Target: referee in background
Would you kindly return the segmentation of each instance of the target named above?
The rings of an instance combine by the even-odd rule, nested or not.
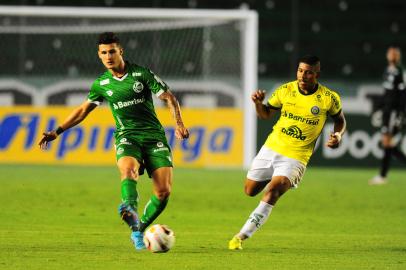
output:
[[[406,109],[406,88],[403,76],[403,69],[401,65],[401,52],[399,47],[395,46],[390,46],[387,51],[387,56],[388,65],[384,73],[384,80],[383,84],[384,90],[382,112],[383,110],[382,121],[382,126],[381,130],[382,134],[382,144],[384,151],[384,155],[382,160],[379,174],[370,180],[368,184],[375,185],[379,185],[387,183],[387,176],[389,169],[392,155],[406,164],[406,157],[394,142],[393,138],[397,133],[401,131],[402,124]]]

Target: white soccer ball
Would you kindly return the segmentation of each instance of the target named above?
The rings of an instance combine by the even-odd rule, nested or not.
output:
[[[175,242],[175,237],[174,233],[168,226],[164,225],[157,224],[148,228],[145,232],[144,237],[144,241],[146,248],[152,252],[156,253],[160,253],[169,251],[173,246]]]

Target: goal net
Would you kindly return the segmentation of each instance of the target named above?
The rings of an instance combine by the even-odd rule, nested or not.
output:
[[[83,102],[93,80],[105,71],[97,56],[97,37],[101,32],[112,31],[118,34],[124,49],[125,59],[151,69],[167,83],[179,100],[183,108],[204,109],[208,114],[201,113],[201,118],[215,117],[216,109],[229,108],[240,109],[243,115],[241,124],[243,132],[242,153],[243,163],[246,167],[254,155],[256,144],[256,121],[249,95],[257,86],[257,15],[254,11],[242,10],[208,10],[148,9],[23,7],[3,6],[0,10],[0,49],[4,52],[1,56],[0,94],[3,105],[31,105],[40,107],[54,105],[76,105]],[[163,105],[156,101],[158,107]]]

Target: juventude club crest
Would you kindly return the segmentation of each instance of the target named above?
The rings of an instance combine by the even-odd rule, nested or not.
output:
[[[136,93],[140,93],[143,89],[143,87],[144,87],[142,83],[138,81],[135,81],[133,85],[133,89]]]
[[[120,147],[120,148],[117,149],[116,153],[117,155],[121,155],[124,151],[124,149]]]
[[[159,141],[160,142],[156,142],[158,143],[156,144],[158,148],[156,148],[152,151],[155,153],[156,152],[166,151],[169,151],[169,148],[165,146],[163,142]]]

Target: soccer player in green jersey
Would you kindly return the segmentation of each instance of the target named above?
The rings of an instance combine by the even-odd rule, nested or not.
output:
[[[56,130],[45,132],[39,144],[42,149],[47,148],[49,142],[54,140],[64,131],[78,124],[86,118],[90,112],[94,109],[103,101],[107,101],[116,123],[115,140],[116,159],[121,178],[121,192],[122,202],[119,207],[119,214],[132,230],[131,237],[136,249],[144,249],[143,232],[159,215],[166,207],[171,190],[172,180],[172,162],[171,151],[166,139],[164,130],[155,113],[152,97],[153,93],[160,99],[166,102],[176,123],[175,136],[179,139],[186,139],[189,135],[188,129],[184,126],[178,101],[170,91],[168,87],[160,78],[147,68],[123,60],[123,49],[117,36],[111,32],[107,32],[100,35],[98,43],[98,55],[107,71],[95,80],[88,95],[88,99],[72,112]],[[140,219],[137,214],[138,202],[137,183],[139,175],[143,173],[144,167],[153,181],[153,194],[148,202]]]

